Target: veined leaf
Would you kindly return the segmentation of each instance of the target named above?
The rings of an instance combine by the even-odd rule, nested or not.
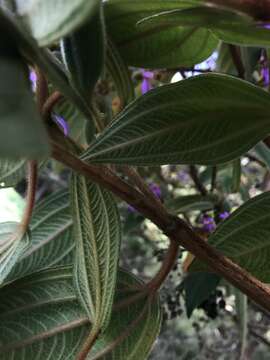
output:
[[[82,176],[73,174],[71,185],[73,219],[74,227],[74,235],[76,248],[75,253],[75,268],[74,277],[79,299],[93,324],[104,329],[109,322],[114,295],[118,262],[121,233],[120,228],[120,222],[117,207],[111,194],[97,185],[89,182]]]
[[[200,29],[194,26],[185,27],[161,28],[154,31],[145,30],[141,27],[137,26],[137,22],[148,16],[164,11],[172,10],[176,8],[186,8],[191,6],[191,1],[161,0],[154,1],[150,0],[143,1],[137,0],[110,0],[105,3],[105,16],[107,27],[107,31],[119,50],[124,60],[130,65],[141,67],[160,68],[166,67],[191,66],[199,63],[210,56],[217,46],[219,40],[206,29]]]
[[[67,191],[60,191],[49,196],[36,206],[30,223],[31,237],[31,245],[27,250],[20,258],[5,281],[9,282],[40,270],[54,266],[64,260],[72,251],[74,247],[74,240],[72,234],[72,221],[69,206],[69,197]]]
[[[235,159],[247,151],[270,132],[269,106],[270,102],[270,95],[261,89],[247,82],[229,76],[213,74],[207,74],[181,81],[175,84],[165,85],[149,92],[129,105],[117,118],[97,139],[83,155],[83,159],[98,163],[116,163],[134,165],[192,164],[204,164],[214,165]]]
[[[62,54],[69,73],[70,80],[73,85],[85,98],[88,101],[91,96],[97,81],[99,78],[103,70],[105,53],[105,31],[103,15],[103,10],[102,1],[96,10],[91,19],[84,24],[77,30],[62,40],[61,45]]]
[[[28,233],[20,234],[19,228],[20,224],[15,222],[6,222],[0,224],[0,286],[9,274],[21,255],[26,251],[30,244],[30,238]]]
[[[12,187],[16,185],[25,175],[25,171],[26,161],[25,159],[17,160],[1,159],[0,164],[0,183],[1,187]]]
[[[249,200],[235,211],[232,215],[219,225],[214,233],[210,235],[208,243],[213,246],[224,255],[228,257],[255,276],[263,282],[270,282],[270,272],[269,268],[270,250],[270,192],[266,192]],[[189,268],[189,271],[205,271],[206,266],[196,259]]]
[[[169,200],[165,204],[166,207],[169,211],[177,214],[182,213],[193,211],[199,211],[210,210],[214,208],[214,206],[218,199],[217,196],[213,195],[208,195],[204,196],[197,194],[193,194],[195,195],[180,196],[174,199]]]
[[[45,2],[41,0],[15,0],[16,4],[16,12],[20,17],[25,25],[29,30],[33,38],[36,39],[40,46],[46,46],[55,42],[73,31],[85,22],[93,13],[96,9],[99,3],[99,0],[79,0],[75,1],[71,0],[46,0]]]
[[[58,360],[74,360],[79,349],[90,327],[88,316],[79,305],[76,299],[72,284],[72,273],[71,268],[59,267],[23,278],[0,290],[0,346],[1,360],[47,360],[51,359]],[[118,285],[115,304],[116,308],[113,314],[110,327],[99,338],[88,358],[89,359],[145,360],[158,334],[161,320],[159,302],[155,300],[148,302],[142,298],[133,303],[124,305],[123,300],[135,293],[128,288],[143,285],[135,277],[121,270],[118,277]],[[101,353],[103,349],[107,350],[106,355]]]

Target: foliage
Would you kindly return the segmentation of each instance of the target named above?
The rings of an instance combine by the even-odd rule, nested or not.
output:
[[[237,358],[244,359],[248,351],[248,337],[251,333],[248,298],[266,310],[270,311],[269,270],[270,248],[269,236],[270,96],[269,30],[270,8],[265,1],[228,1],[225,6],[220,0],[106,0],[47,0],[0,0],[0,187],[12,187],[25,195],[25,207],[21,222],[0,222],[0,359],[80,360],[89,359],[143,360],[148,358],[161,329],[162,313],[167,304],[172,319],[182,313],[181,301],[189,318],[196,309],[204,309],[209,318],[217,318],[219,311],[228,312],[223,293],[235,299],[235,316],[230,321],[239,320],[239,340],[236,345]],[[145,277],[147,265],[151,269],[148,283],[124,269],[137,259],[134,254],[143,258],[143,267],[135,270]],[[52,179],[62,184],[45,196],[42,189]],[[170,290],[174,295],[166,295],[166,286],[175,269],[179,270]],[[169,314],[164,310],[163,331]],[[154,264],[155,256],[161,265]]]

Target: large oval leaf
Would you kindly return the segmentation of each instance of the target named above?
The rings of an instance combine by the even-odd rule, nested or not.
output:
[[[267,192],[253,198],[237,209],[231,216],[218,226],[216,230],[209,238],[208,243],[245,269],[264,282],[270,282],[270,271],[269,267],[270,253],[270,192]],[[189,268],[190,271],[205,270],[205,266],[196,259]]]
[[[0,164],[0,186],[3,187],[12,187],[16,185],[20,180],[22,180],[25,175],[26,160],[25,159],[17,160],[1,159]]]
[[[30,238],[27,232],[23,235],[19,231],[20,224],[15,222],[6,222],[0,224],[0,286],[9,274],[21,255],[26,251],[30,244]]]
[[[270,132],[270,95],[261,89],[244,81],[229,76],[213,74],[207,74],[181,81],[175,84],[166,85],[149,92],[128,106],[118,117],[109,128],[103,132],[86,152],[82,158],[98,163],[118,163],[135,165],[190,164],[208,164],[213,165],[226,162],[235,159],[247,151]]]
[[[19,280],[0,290],[0,346],[1,360],[74,360],[84,339],[90,328],[89,320],[86,314],[77,303],[72,284],[72,275],[71,268],[60,268],[48,270]],[[123,305],[123,300],[135,293],[130,288],[143,285],[139,280],[125,272],[119,272],[115,304],[116,308],[113,314],[110,327],[99,338],[88,358],[93,359],[142,360],[146,359],[159,332],[161,318],[159,302],[155,299],[151,303],[142,298],[133,303]],[[105,356],[100,353],[103,349],[109,349]]]
[[[44,199],[41,203],[36,206],[32,217],[30,226],[31,234],[31,245],[27,250],[20,258],[7,278],[6,281],[10,282],[16,279],[40,270],[54,266],[64,260],[72,251],[74,247],[74,240],[72,234],[72,221],[69,206],[69,197],[67,191],[61,191],[53,194]]]
[[[36,39],[40,46],[46,46],[58,40],[62,37],[70,33],[87,20],[95,10],[100,0],[79,0],[75,1],[71,0],[15,0],[17,8],[17,13],[31,33],[32,37]]]
[[[218,39],[214,36],[206,29],[202,29],[192,26],[186,28],[177,26],[173,28],[160,28],[155,31],[149,31],[137,26],[137,22],[148,16],[153,15],[159,12],[170,10],[177,8],[185,8],[191,5],[189,1],[180,1],[171,0],[167,1],[159,0],[154,1],[150,0],[143,1],[125,0],[110,0],[105,3],[105,15],[108,33],[119,49],[120,53],[129,65],[144,67],[160,68],[165,67],[191,66],[202,61],[211,55],[218,43]]]
[[[76,248],[75,253],[75,285],[77,289],[79,299],[92,322],[96,326],[102,328],[106,327],[110,318],[115,288],[121,235],[119,214],[113,198],[110,193],[96,185],[87,181],[83,176],[79,175],[73,174],[71,184],[72,207],[74,230],[74,235]]]

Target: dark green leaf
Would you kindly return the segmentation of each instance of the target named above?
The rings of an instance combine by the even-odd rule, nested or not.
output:
[[[220,280],[220,276],[213,274],[205,272],[194,273],[188,274],[184,281],[185,297],[185,302],[186,306],[187,316],[190,317],[195,308],[196,308],[211,295],[216,288]]]
[[[254,150],[256,154],[266,165],[270,170],[270,150],[263,142],[259,142],[254,148]]]
[[[105,48],[105,32],[103,14],[103,7],[100,5],[93,17],[77,30],[62,40],[61,47],[63,57],[69,73],[70,80],[74,87],[89,101],[97,81],[102,73],[104,64]]]
[[[47,1],[39,0],[15,0],[16,4],[16,12],[27,28],[30,32],[32,37],[37,40],[38,44],[41,46],[46,46],[53,43],[72,32],[86,21],[93,13],[96,9],[99,3],[99,0],[79,0],[75,1],[71,0],[45,0]]]
[[[74,240],[72,234],[72,221],[69,206],[69,197],[67,191],[61,191],[55,193],[44,199],[41,203],[36,206],[32,217],[30,226],[31,234],[31,245],[27,250],[20,258],[9,275],[7,279],[8,282],[40,270],[54,266],[64,260],[72,251],[74,247]]]
[[[270,95],[261,89],[247,82],[229,76],[212,74],[198,76],[169,85],[165,85],[151,91],[129,105],[117,118],[110,127],[105,130],[85,153],[83,159],[98,163],[117,163],[133,165],[191,164],[205,164],[214,165],[232,160],[242,155],[270,132],[270,122],[269,115]]]
[[[11,56],[1,56],[0,61],[0,76],[1,80],[0,85],[0,154],[2,158],[17,158],[22,157],[34,159],[45,157],[49,152],[49,146],[46,132],[32,95],[28,78],[27,70],[19,57]]]
[[[158,29],[154,31],[145,30],[141,27],[137,26],[137,22],[148,16],[164,11],[172,10],[176,8],[185,8],[190,6],[190,2],[186,1],[181,2],[174,0],[165,1],[161,0],[152,1],[152,0],[141,1],[127,0],[110,0],[105,3],[105,15],[108,33],[116,45],[125,61],[130,65],[142,67],[151,67],[156,68],[184,66],[191,66],[200,62],[209,57],[217,46],[218,42],[217,38],[210,33],[207,29],[200,29],[194,26],[186,27],[182,27],[176,26],[172,28]]]
[[[76,248],[75,265],[75,284],[78,294],[79,299],[92,322],[96,326],[103,329],[107,326],[110,318],[115,289],[121,234],[119,217],[117,207],[111,194],[97,185],[88,182],[83,176],[73,174],[71,185],[73,219],[74,225],[74,235]]]
[[[71,268],[64,268],[60,267],[29,276],[1,289],[0,296],[0,346],[1,360],[60,360],[67,359],[74,360],[81,345],[90,328],[89,320],[86,314],[77,303],[72,284]],[[118,288],[116,294],[116,308],[113,314],[109,328],[99,338],[88,358],[92,360],[101,355],[100,359],[135,360],[145,360],[158,334],[161,320],[159,302],[155,299],[150,302],[142,298],[133,303],[124,305],[123,301],[134,294],[130,288],[141,286],[141,282],[133,276],[120,270],[118,278]],[[107,350],[106,354],[100,355],[101,350]]]
[[[204,196],[197,194],[193,195],[181,196],[171,200],[167,201],[165,205],[166,207],[169,211],[177,214],[182,213],[193,211],[200,211],[209,210],[213,209],[218,199],[216,195],[210,195]]]
[[[30,244],[30,238],[28,233],[21,234],[20,230],[20,224],[15,222],[6,222],[0,224],[0,286],[7,277],[22,254],[26,251]]]
[[[231,216],[219,225],[214,233],[209,238],[208,243],[213,246],[224,255],[228,257],[255,276],[263,282],[270,282],[269,262],[270,256],[270,192],[266,192],[249,200],[235,211]],[[190,271],[204,271],[207,267],[196,259],[189,268]]]

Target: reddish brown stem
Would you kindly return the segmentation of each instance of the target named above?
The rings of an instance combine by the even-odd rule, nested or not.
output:
[[[62,149],[57,144],[53,144],[53,157],[75,171],[80,173],[97,183],[108,189],[123,200],[127,202],[152,221],[173,241],[187,249],[199,259],[204,262],[213,270],[222,276],[230,282],[253,300],[270,311],[270,288],[264,284],[226,257],[221,254],[202,239],[181,219],[168,213],[160,213],[155,207],[150,204],[140,192],[130,186],[114,174],[108,171],[107,167],[89,165]]]
[[[88,354],[93,346],[97,339],[99,334],[99,330],[98,329],[96,330],[92,329],[89,335],[86,339],[76,359],[77,360],[84,360],[87,358]]]
[[[20,222],[22,232],[24,233],[27,229],[29,225],[31,218],[35,202],[35,198],[37,181],[37,173],[38,173],[36,161],[29,161],[28,164],[28,184],[27,188],[26,205],[21,223]]]
[[[42,117],[46,120],[50,119],[50,116],[53,109],[56,104],[62,99],[62,95],[59,91],[55,91],[50,95],[44,103],[42,107]]]
[[[43,104],[44,104],[48,97],[49,93],[47,80],[43,73],[42,73],[38,67],[36,67],[35,70],[37,77],[36,85],[37,103],[38,108],[40,112],[41,114],[42,112]]]

